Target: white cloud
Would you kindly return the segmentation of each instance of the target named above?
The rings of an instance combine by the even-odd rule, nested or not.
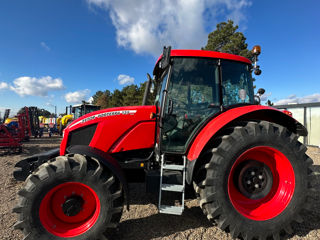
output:
[[[41,47],[43,47],[45,50],[50,51],[51,50],[49,46],[44,42],[42,42],[40,43]]]
[[[134,82],[134,78],[127,75],[121,74],[120,74],[117,79],[119,84],[122,85],[129,84],[133,84]]]
[[[5,89],[7,89],[9,87],[7,83],[5,82],[0,82],[0,90]]]
[[[87,0],[89,5],[98,7],[108,11],[109,15],[116,30],[116,38],[119,46],[131,49],[137,53],[148,53],[158,57],[164,45],[170,45],[177,48],[199,49],[206,45],[208,33],[212,31],[221,18],[225,20],[230,19],[234,20],[237,24],[246,20],[246,16],[242,11],[251,4],[250,0],[162,0],[158,1],[150,0]]]
[[[65,98],[66,102],[71,103],[81,103],[81,102],[86,100],[87,99],[90,92],[90,90],[88,89],[84,89],[86,90],[81,90],[73,92],[68,92],[70,93],[65,94]]]
[[[275,102],[275,105],[284,105],[294,103],[307,103],[320,102],[320,93],[314,93],[316,94],[309,95],[302,97],[297,97],[295,94],[291,95],[284,99],[278,100],[280,101]]]
[[[264,93],[261,97],[261,101],[267,101],[272,94],[271,92],[269,93]]]
[[[57,90],[61,90],[64,88],[62,79],[58,78],[52,78],[51,76],[47,76],[38,78],[34,77],[23,76],[23,77],[16,78],[13,82],[13,86],[10,86],[10,89],[18,94],[18,95],[23,96],[29,95],[32,96],[40,96],[44,97],[47,96],[49,91]]]
[[[88,103],[92,104],[94,99],[93,99],[92,95],[87,101]]]

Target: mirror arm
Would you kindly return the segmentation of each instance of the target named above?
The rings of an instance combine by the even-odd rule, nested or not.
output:
[[[148,80],[146,84],[145,90],[142,102],[143,107],[145,105],[147,105],[147,101],[148,97],[151,84],[152,80],[151,75],[150,77],[149,73],[147,73]]]

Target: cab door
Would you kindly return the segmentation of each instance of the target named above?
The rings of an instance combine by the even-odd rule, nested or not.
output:
[[[192,139],[192,137],[209,117],[220,111],[220,91],[219,68],[217,59],[184,57],[175,57],[172,61],[169,69],[161,88],[162,93],[160,117],[158,140],[161,152],[182,153],[186,151],[188,144]]]

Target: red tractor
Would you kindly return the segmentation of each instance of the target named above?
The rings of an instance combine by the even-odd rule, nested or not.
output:
[[[112,108],[89,113],[76,120],[65,129],[60,149],[30,157],[18,163],[15,178],[22,180],[26,178],[24,188],[19,191],[20,201],[14,210],[19,216],[19,220],[15,227],[22,230],[26,239],[70,239],[74,240],[95,239],[106,239],[111,230],[117,227],[125,204],[129,209],[129,198],[128,183],[142,177],[146,180],[147,191],[159,193],[159,213],[182,215],[184,208],[185,189],[193,186],[203,212],[211,222],[216,222],[220,228],[231,233],[233,237],[241,237],[247,240],[256,239],[278,239],[283,232],[292,233],[291,222],[301,222],[300,212],[307,204],[312,161],[305,153],[307,148],[298,141],[298,136],[307,136],[307,130],[292,117],[274,108],[259,105],[259,95],[255,95],[251,74],[253,70],[257,75],[261,72],[256,64],[241,56],[202,50],[173,50],[165,48],[154,69],[154,79],[149,78],[144,99],[145,104],[152,84],[156,86],[156,96],[154,105]],[[181,194],[180,204],[164,205],[164,197],[168,191]],[[260,52],[259,48],[255,48],[256,61]]]

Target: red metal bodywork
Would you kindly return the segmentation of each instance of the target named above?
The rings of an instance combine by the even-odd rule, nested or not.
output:
[[[89,145],[89,146],[100,150],[109,153],[147,148],[151,148],[154,146],[155,126],[155,120],[150,119],[150,114],[156,110],[155,106],[135,106],[133,107],[122,107],[106,109],[87,114],[79,118],[66,128],[64,132],[64,136],[60,148],[60,154],[64,156],[67,144],[69,132],[93,124],[98,124],[94,135]]]

